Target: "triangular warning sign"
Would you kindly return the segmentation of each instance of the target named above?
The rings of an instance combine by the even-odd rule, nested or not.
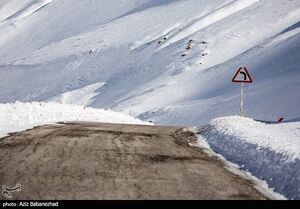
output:
[[[239,68],[239,69],[235,75],[232,80],[232,82],[243,83],[252,83],[253,81],[246,67],[243,67]]]

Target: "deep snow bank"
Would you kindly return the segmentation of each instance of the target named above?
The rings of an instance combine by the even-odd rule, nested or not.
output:
[[[129,116],[123,114],[117,113],[110,111],[101,109],[87,108],[80,106],[63,104],[53,103],[39,103],[35,102],[31,103],[25,103],[17,102],[13,104],[0,104],[0,137],[2,137],[9,133],[25,130],[37,126],[52,123],[67,121],[81,121],[98,122],[121,123],[142,124],[142,122]]]
[[[252,119],[237,117],[226,117],[213,120],[209,125],[200,127],[202,138],[205,138],[207,142],[215,152],[222,155],[228,160],[239,165],[244,170],[248,171],[260,179],[267,182],[277,192],[284,195],[290,199],[300,199],[300,122],[295,122],[276,124],[268,124],[252,120]]]

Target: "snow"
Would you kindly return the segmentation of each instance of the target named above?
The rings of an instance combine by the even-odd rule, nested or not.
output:
[[[165,44],[160,48],[162,48],[170,43],[174,43],[197,32],[202,29],[217,22],[218,21],[223,19],[248,7],[255,3],[259,2],[259,0],[250,0],[246,1],[239,0],[231,2],[230,3],[205,16],[201,18],[201,19],[184,30],[173,37]]]
[[[1,124],[13,118],[2,134],[12,131],[23,130],[23,118],[40,118],[33,110],[39,103],[30,103],[36,101],[41,102],[46,109],[39,112],[49,111],[55,115],[48,118],[41,117],[35,125],[54,120],[84,119],[89,120],[94,118],[83,118],[78,113],[89,111],[106,114],[103,109],[108,109],[161,125],[196,126],[209,123],[206,138],[211,148],[238,165],[244,165],[254,175],[267,182],[279,192],[290,198],[299,199],[299,179],[291,174],[299,174],[299,156],[300,84],[300,1],[296,0],[128,0],[21,0],[0,0],[0,102],[5,119],[1,116]],[[239,114],[240,85],[231,83],[233,75],[242,66],[247,67],[253,79],[253,84],[245,85],[245,115],[252,119],[230,118],[212,119]],[[192,50],[186,53],[185,47],[190,39],[194,40]],[[283,117],[289,123],[273,124],[279,117]],[[69,114],[67,118],[61,118],[62,110]],[[72,118],[71,113],[75,107],[77,113]],[[25,105],[31,111],[26,114]],[[267,125],[256,121],[268,121]],[[216,134],[215,138],[208,133]]]
[[[289,123],[269,124],[258,122],[252,119],[232,116],[233,117],[219,118],[214,120],[210,123],[215,129],[217,135],[221,134],[229,137],[238,138],[248,143],[256,144],[263,148],[268,148],[278,153],[288,156],[289,160],[300,159],[300,122]]]
[[[49,99],[49,101],[51,101],[64,104],[73,104],[87,107],[92,101],[95,96],[97,96],[96,90],[102,87],[105,83],[97,83],[82,88],[80,89],[64,93],[64,94]]]
[[[126,115],[120,113],[116,113],[109,110],[86,108],[76,105],[53,103],[54,102],[47,103],[43,102],[39,103],[40,102],[26,103],[17,102],[12,104],[0,104],[0,137],[4,137],[9,133],[21,131],[32,128],[38,126],[48,124],[53,124],[59,122],[74,122],[78,121],[97,122],[121,123],[134,124],[146,124],[139,120]]]
[[[232,77],[240,66],[246,66],[254,80],[253,84],[245,86],[245,108],[247,117],[264,120],[273,121],[280,116],[290,120],[300,117],[300,110],[298,104],[300,100],[299,89],[300,74],[298,69],[299,63],[299,40],[300,1],[280,0],[276,1],[266,0],[262,1],[252,0],[187,0],[183,1],[169,0],[130,0],[114,2],[107,0],[82,1],[78,0],[53,1],[27,0],[22,2],[5,0],[1,2],[0,13],[2,20],[0,27],[1,52],[0,71],[0,103],[43,101],[52,101],[84,105],[96,108],[110,108],[116,112],[131,113],[136,117],[147,121],[151,120],[158,124],[195,126],[201,123],[206,123],[214,118],[237,114],[239,109],[239,86],[231,83]],[[190,38],[194,40],[193,48],[186,57],[181,57]],[[31,11],[25,17],[20,11]],[[94,84],[97,88],[89,90]],[[99,82],[105,84],[98,87]]]
[[[300,140],[300,122],[289,122],[276,124],[256,121],[252,119],[235,116],[213,119],[209,125],[204,125],[199,128],[200,134],[200,146],[205,142],[217,153],[223,156],[228,160],[238,165],[242,169],[264,181],[277,192],[284,195],[290,199],[300,199]]]
[[[249,180],[253,183],[254,183],[254,187],[263,194],[270,198],[270,199],[281,200],[287,200],[287,198],[280,194],[274,191],[274,189],[270,188],[266,181],[263,181],[259,179],[249,172],[245,171],[242,171],[241,167],[234,163],[230,162],[221,155],[213,151],[210,146],[206,139],[202,136],[198,135],[198,139],[197,144],[192,146],[201,148],[205,152],[210,155],[215,156],[222,160],[225,165],[225,168],[231,172],[237,175]],[[198,134],[198,129],[194,129],[193,133]]]
[[[31,1],[33,2],[27,1],[23,1],[20,5],[20,2],[18,1],[12,0],[1,9],[1,13],[5,15],[6,13],[6,16],[1,16],[0,20],[5,23],[6,22],[2,20],[10,21],[16,21],[17,19],[21,19],[26,17],[32,14],[40,9],[53,1],[54,0],[45,0]],[[15,10],[13,9],[18,8],[19,5],[21,9],[19,10]],[[14,13],[10,13],[11,11],[16,12]],[[8,11],[6,10],[7,8],[8,10]],[[2,11],[5,10],[7,11]]]

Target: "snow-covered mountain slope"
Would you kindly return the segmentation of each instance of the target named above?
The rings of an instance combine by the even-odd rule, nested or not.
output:
[[[300,2],[296,0],[158,0],[91,0],[87,1],[73,0],[27,0],[21,2],[17,0],[0,0],[0,102],[56,101],[65,103],[80,104],[101,108],[109,108],[161,124],[197,125],[209,121],[215,117],[231,115],[239,113],[239,85],[231,83],[231,79],[239,66],[247,66],[254,79],[254,83],[246,87],[245,107],[247,116],[262,120],[273,121],[280,117],[294,119],[300,117],[300,109],[298,104],[300,100],[300,73],[299,69],[300,51],[299,47],[300,39]],[[183,57],[187,43],[193,39],[193,48]]]

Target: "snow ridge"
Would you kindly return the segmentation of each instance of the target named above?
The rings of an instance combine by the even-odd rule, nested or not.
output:
[[[243,170],[251,173],[251,174],[268,183],[269,187],[290,199],[300,199],[300,152],[299,154],[300,146],[299,142],[300,134],[300,122],[290,122],[277,124],[269,123],[269,124],[260,122],[247,118],[236,117],[226,117],[213,120],[210,124],[199,128],[201,139],[208,143],[211,148],[217,153],[223,156],[229,161],[238,165]]]
[[[78,105],[62,104],[50,102],[48,103],[44,102],[38,103],[40,102],[25,103],[17,102],[12,104],[0,104],[0,138],[5,136],[9,133],[21,131],[38,126],[48,124],[53,124],[59,122],[73,122],[77,121],[98,122],[121,123],[136,124],[146,124],[138,120],[124,114],[117,113],[107,110],[90,108],[86,108]]]
[[[240,0],[234,0],[236,1],[232,2],[225,6],[207,15],[181,32],[177,34],[173,37],[167,42],[160,47],[160,49],[161,49],[169,45],[185,38],[192,35],[194,33],[212,24],[216,23],[216,22],[242,10],[260,1],[258,0],[246,0],[248,1]]]

